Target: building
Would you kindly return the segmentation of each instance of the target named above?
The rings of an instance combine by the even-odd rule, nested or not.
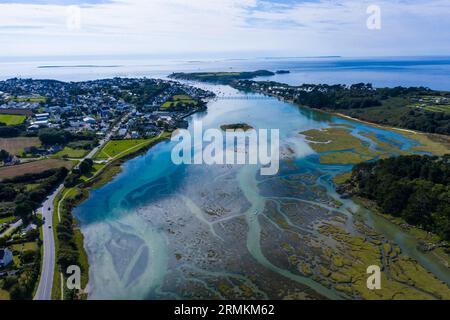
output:
[[[118,132],[118,136],[125,136],[127,132],[127,129],[123,128],[121,128]]]
[[[97,121],[94,118],[90,117],[85,117],[83,118],[83,122],[84,122],[88,124],[96,124]]]
[[[5,267],[9,265],[13,260],[13,256],[11,251],[9,249],[5,248],[4,249],[0,249],[0,267]]]
[[[42,120],[40,121],[36,121],[32,123],[32,126],[37,126],[41,128],[46,127],[48,127],[49,122],[47,121],[49,120]]]
[[[28,234],[30,232],[34,230],[37,230],[37,225],[35,224],[30,224],[22,230],[21,235],[24,236]]]
[[[42,113],[40,114],[36,114],[35,117],[36,121],[47,121],[50,115],[49,113]]]

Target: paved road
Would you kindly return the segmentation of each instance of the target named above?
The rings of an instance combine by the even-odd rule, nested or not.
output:
[[[63,185],[60,185],[47,199],[43,204],[43,205],[40,209],[45,220],[43,227],[43,245],[44,247],[42,260],[43,260],[41,275],[38,289],[34,298],[36,300],[51,300],[51,295],[54,275],[55,259],[55,246],[53,230],[53,203],[56,196],[62,190]]]
[[[63,188],[64,184],[61,184],[46,200],[40,210],[43,214],[45,221],[43,227],[43,241],[44,253],[42,258],[43,260],[40,280],[38,289],[33,300],[51,300],[52,287],[54,278],[55,260],[55,245],[53,229],[53,216],[54,210],[53,203],[56,196]],[[91,159],[99,149],[100,149],[110,140],[112,133],[120,127],[120,123],[116,126],[115,126],[105,138],[99,141],[99,145],[89,152],[81,161],[85,159]],[[127,115],[122,122],[126,120],[129,117]]]

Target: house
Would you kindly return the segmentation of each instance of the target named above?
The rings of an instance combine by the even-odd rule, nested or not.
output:
[[[34,230],[37,230],[37,225],[35,224],[29,224],[27,227],[22,230],[21,235],[24,236],[28,234],[30,232]]]
[[[5,248],[4,249],[0,249],[0,267],[5,267],[9,265],[13,260],[13,256],[11,251],[9,249]]]
[[[84,122],[88,124],[96,124],[97,121],[94,118],[90,117],[85,117],[83,118],[83,122]]]
[[[4,166],[13,166],[19,164],[20,164],[20,159],[15,156],[11,156],[13,157],[10,157],[4,161]]]
[[[31,124],[34,126],[39,126],[40,128],[45,127],[47,127],[49,123],[48,120],[44,120],[40,121],[36,121]]]
[[[138,139],[139,137],[139,133],[135,131],[132,131],[131,136],[132,139]]]
[[[69,123],[70,127],[75,128],[79,128],[83,126],[83,122],[79,121],[69,121]]]
[[[50,115],[49,113],[42,113],[40,114],[36,114],[35,117],[37,121],[44,121],[48,120],[48,119]]]
[[[48,149],[49,154],[50,153],[51,154],[56,153],[64,149],[64,147],[60,145],[54,145],[52,146]]]
[[[121,128],[118,132],[118,136],[125,136],[127,132],[127,129],[123,128]]]

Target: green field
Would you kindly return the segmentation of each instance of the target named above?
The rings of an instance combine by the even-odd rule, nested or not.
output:
[[[10,216],[6,217],[0,218],[0,224],[6,223],[10,223],[14,221],[14,220],[18,218],[15,217],[13,216]]]
[[[27,243],[11,245],[12,250],[21,252],[30,251],[36,251],[38,250],[38,246],[36,242],[25,242]]]
[[[8,126],[16,125],[21,124],[25,121],[26,117],[27,116],[21,115],[14,115],[4,114],[0,114],[0,122],[4,123]]]
[[[20,102],[38,103],[45,102],[47,101],[47,98],[40,96],[35,96],[31,97],[18,97],[14,98],[15,101]]]
[[[161,109],[167,109],[171,107],[172,106],[176,106],[183,103],[184,104],[196,105],[199,103],[191,97],[187,95],[175,95],[168,101],[167,101],[161,105]]]
[[[83,158],[88,152],[87,150],[81,149],[74,149],[69,147],[65,147],[64,149],[52,155],[52,157],[59,158],[64,158],[62,157],[71,158]]]
[[[429,105],[431,106],[426,106],[425,109],[426,110],[434,112],[441,112],[450,113],[450,105]]]
[[[301,133],[306,136],[312,149],[320,154],[320,162],[324,164],[355,164],[373,159],[377,156],[383,155],[386,152],[370,150],[365,142],[362,141],[352,135],[350,130],[341,128],[327,128],[329,129],[317,130],[311,130]]]
[[[114,158],[128,151],[133,150],[137,147],[144,145],[152,139],[128,139],[124,140],[111,140],[95,155],[94,160],[107,160],[111,158]]]

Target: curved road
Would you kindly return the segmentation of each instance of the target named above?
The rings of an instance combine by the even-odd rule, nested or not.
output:
[[[40,209],[42,213],[43,219],[45,219],[43,226],[43,245],[44,247],[42,261],[42,270],[38,289],[34,298],[36,300],[51,300],[51,295],[54,275],[55,259],[55,246],[52,221],[53,219],[53,202],[58,193],[63,189],[63,185],[60,185],[47,199],[43,204],[43,205]]]
[[[38,288],[35,295],[34,300],[51,300],[52,289],[54,276],[55,262],[55,245],[53,229],[53,216],[54,208],[53,203],[55,198],[65,185],[61,184],[47,199],[39,210],[41,210],[44,221],[43,228],[43,247],[42,268]],[[81,161],[92,158],[97,152],[100,149],[109,141],[112,135],[129,116],[128,114],[118,125],[116,125],[104,139],[99,141],[99,145],[89,152],[83,159],[78,159]]]

